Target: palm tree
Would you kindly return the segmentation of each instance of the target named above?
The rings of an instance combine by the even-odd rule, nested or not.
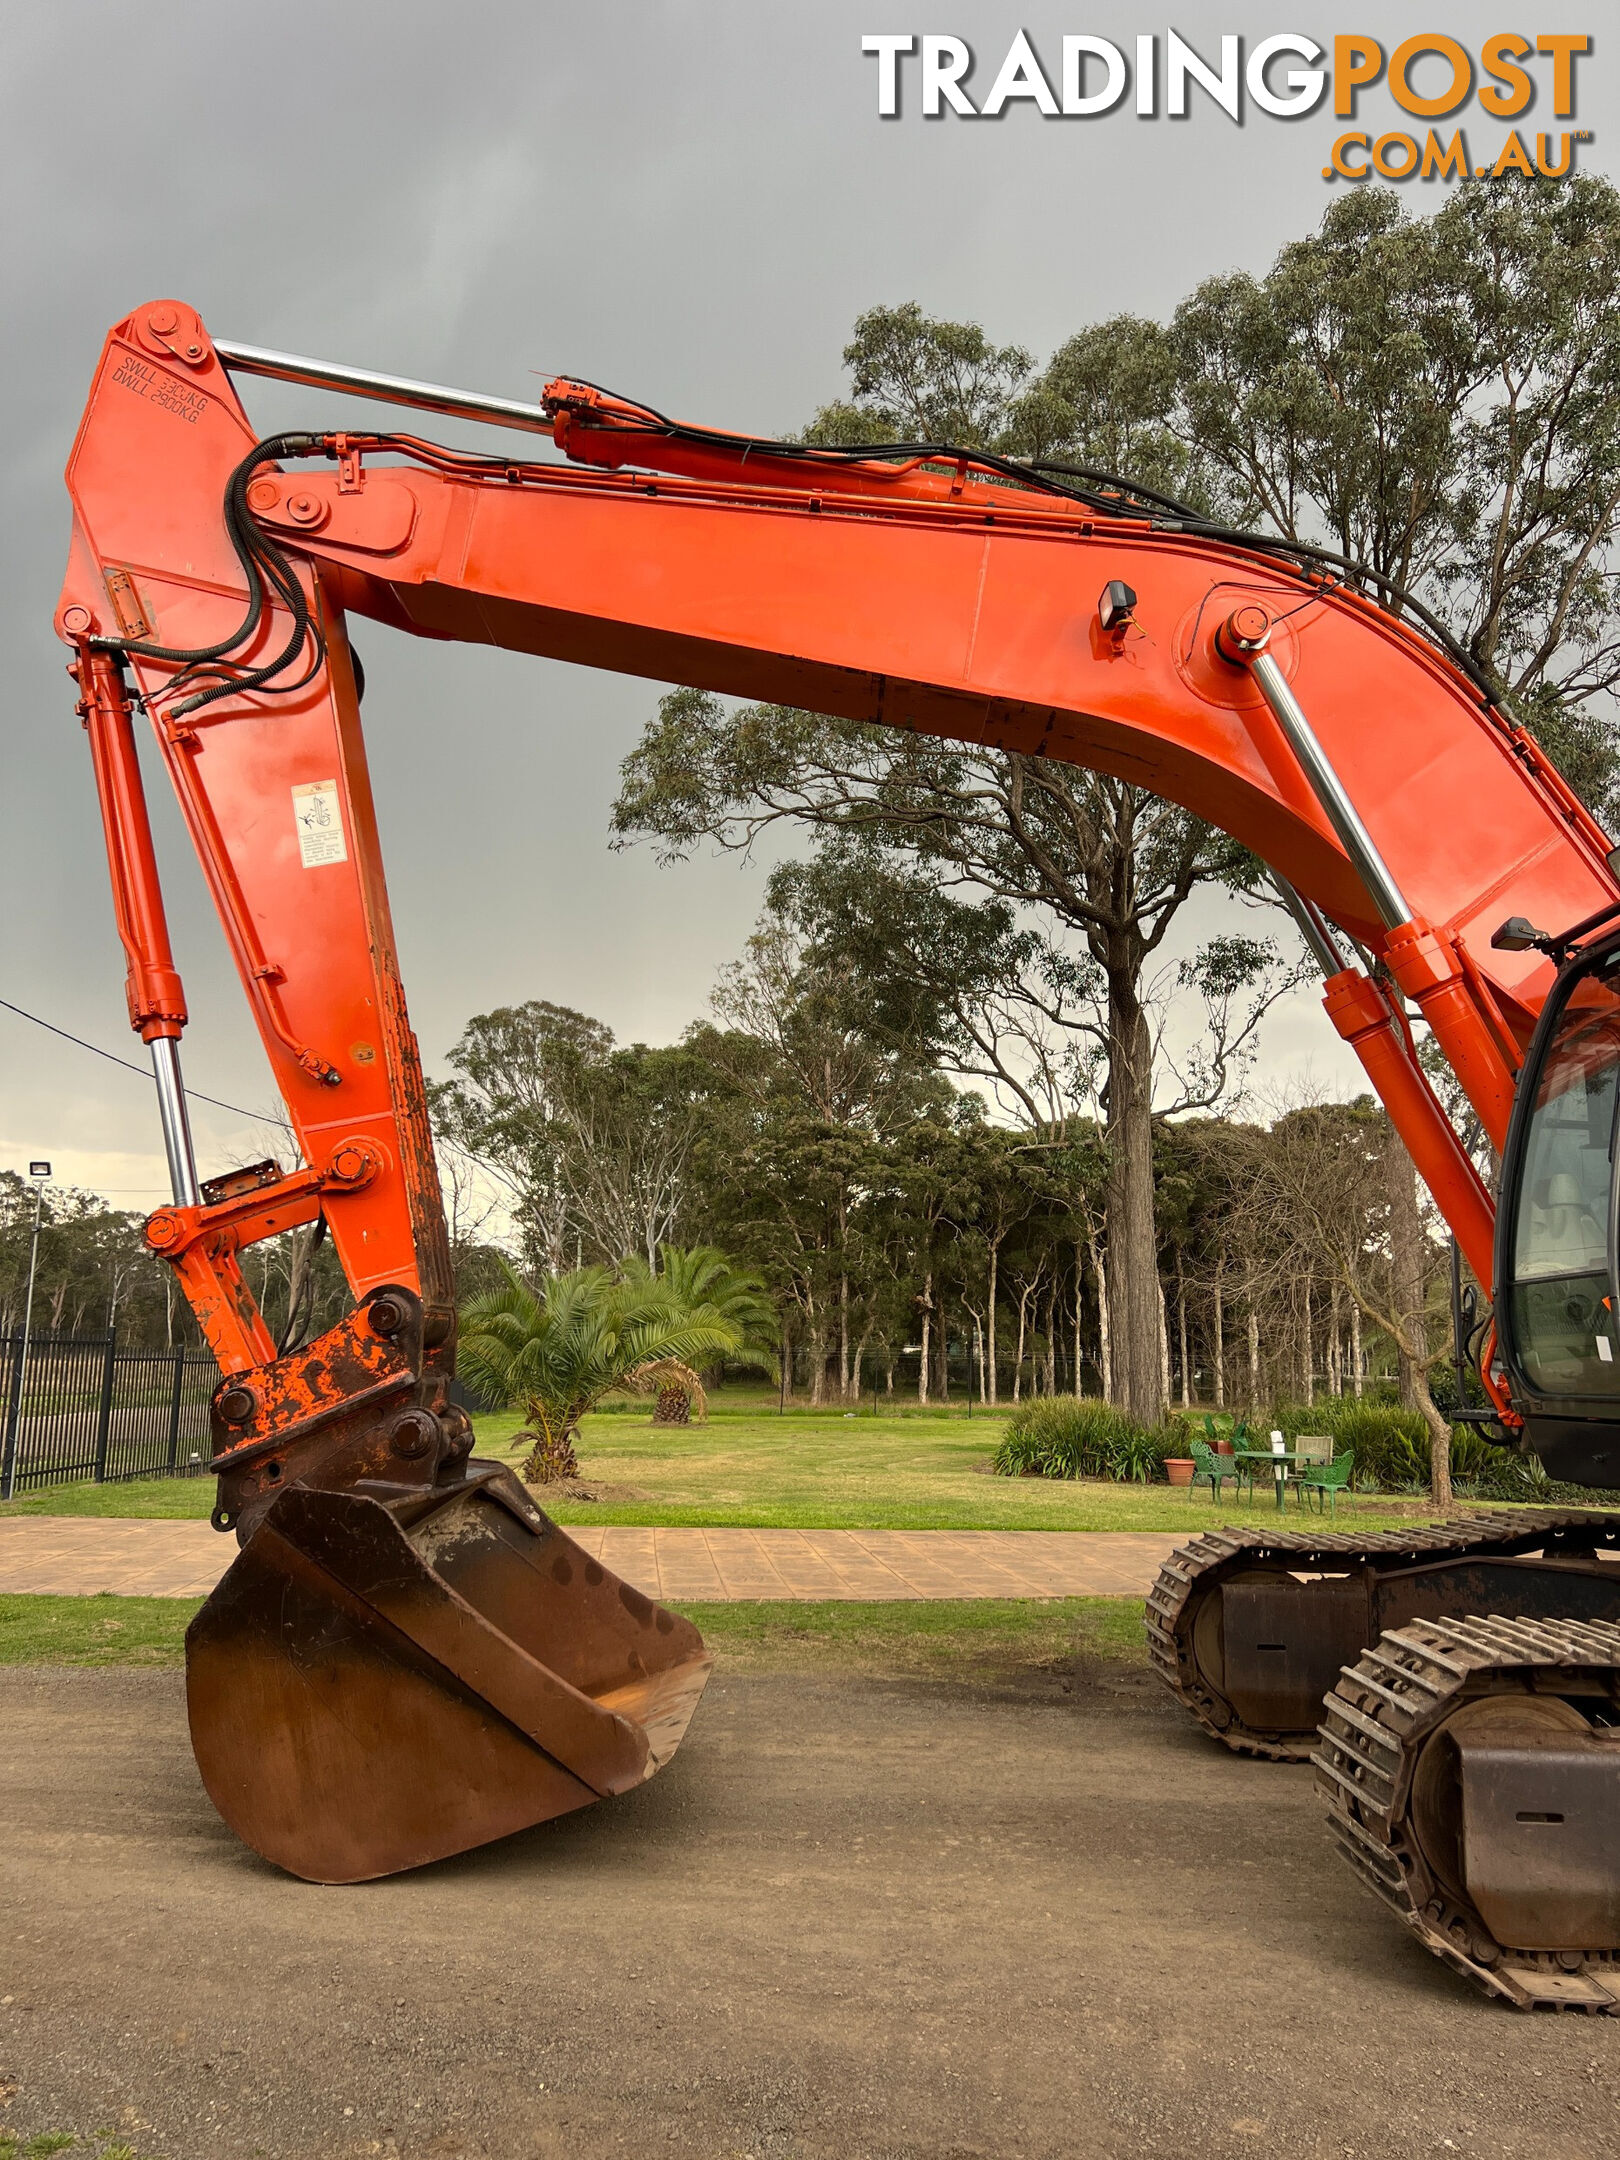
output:
[[[540,1483],[579,1475],[573,1442],[579,1422],[602,1396],[622,1384],[635,1369],[668,1358],[686,1363],[746,1353],[741,1325],[707,1302],[687,1304],[648,1272],[588,1267],[546,1277],[532,1290],[503,1258],[504,1284],[469,1302],[462,1314],[460,1359],[466,1375],[480,1392],[522,1411],[535,1443],[521,1469],[526,1481]]]
[[[701,1423],[707,1417],[707,1399],[700,1375],[679,1359],[661,1359],[637,1368],[627,1378],[626,1387],[636,1394],[656,1396],[653,1421],[654,1426],[688,1426],[695,1410]]]
[[[738,1329],[741,1349],[726,1353],[729,1359],[775,1374],[778,1325],[776,1309],[761,1276],[734,1263],[722,1250],[712,1246],[680,1247],[665,1243],[659,1249],[659,1267],[656,1276],[639,1256],[621,1263],[625,1279],[660,1283],[687,1308],[711,1307]]]
[[[659,1285],[689,1309],[707,1306],[719,1312],[739,1330],[739,1348],[726,1354],[730,1360],[776,1377],[778,1366],[775,1345],[778,1328],[776,1312],[761,1276],[737,1266],[716,1246],[680,1247],[664,1243],[659,1249],[659,1267],[656,1275],[638,1255],[621,1263],[625,1279]],[[656,1393],[657,1401],[653,1422],[657,1425],[687,1425],[695,1407],[700,1417],[706,1416],[706,1400],[699,1376],[670,1359],[633,1376],[638,1391]]]

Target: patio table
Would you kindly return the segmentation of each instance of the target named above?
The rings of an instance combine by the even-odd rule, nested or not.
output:
[[[1284,1512],[1288,1471],[1300,1469],[1302,1459],[1296,1451],[1288,1450],[1278,1453],[1269,1448],[1262,1449],[1234,1449],[1236,1458],[1255,1463],[1267,1463],[1274,1466],[1276,1508]]]

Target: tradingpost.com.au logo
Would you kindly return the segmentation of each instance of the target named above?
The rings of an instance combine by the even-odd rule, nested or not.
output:
[[[1051,120],[1097,120],[1132,109],[1137,119],[1185,119],[1201,99],[1241,126],[1249,112],[1292,121],[1316,112],[1329,97],[1335,118],[1355,122],[1361,99],[1380,84],[1403,114],[1418,122],[1457,121],[1473,106],[1492,122],[1516,121],[1542,101],[1554,120],[1569,121],[1576,113],[1577,64],[1593,49],[1589,34],[1500,32],[1484,37],[1476,52],[1448,35],[1419,32],[1390,50],[1364,33],[1334,36],[1330,49],[1300,33],[1271,34],[1248,47],[1240,34],[1220,35],[1218,59],[1208,59],[1174,30],[1138,35],[1125,46],[1090,34],[1064,35],[1043,60],[1025,30],[1018,29],[992,75],[964,39],[944,34],[865,34],[860,49],[876,61],[877,112],[883,119],[994,119],[1022,105]],[[1590,130],[1510,129],[1504,138],[1471,151],[1462,125],[1377,131],[1364,124],[1340,132],[1321,171],[1324,180],[1486,179],[1514,172],[1563,178],[1574,170],[1577,145],[1591,141]]]

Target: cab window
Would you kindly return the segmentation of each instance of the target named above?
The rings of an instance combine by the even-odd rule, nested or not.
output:
[[[1620,965],[1605,963],[1575,984],[1546,1048],[1523,1154],[1513,1247],[1512,1336],[1524,1378],[1544,1395],[1620,1397],[1620,1340],[1610,1268],[1611,1193],[1620,1056]]]

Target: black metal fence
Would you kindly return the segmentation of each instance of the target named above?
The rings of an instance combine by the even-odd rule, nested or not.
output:
[[[0,1336],[0,1382],[5,1414],[0,1425],[0,1489],[23,1490],[76,1481],[104,1482],[168,1474],[197,1474],[210,1458],[209,1401],[220,1375],[212,1356],[193,1350],[120,1349],[115,1332],[102,1337],[30,1336],[25,1359],[21,1335]]]

